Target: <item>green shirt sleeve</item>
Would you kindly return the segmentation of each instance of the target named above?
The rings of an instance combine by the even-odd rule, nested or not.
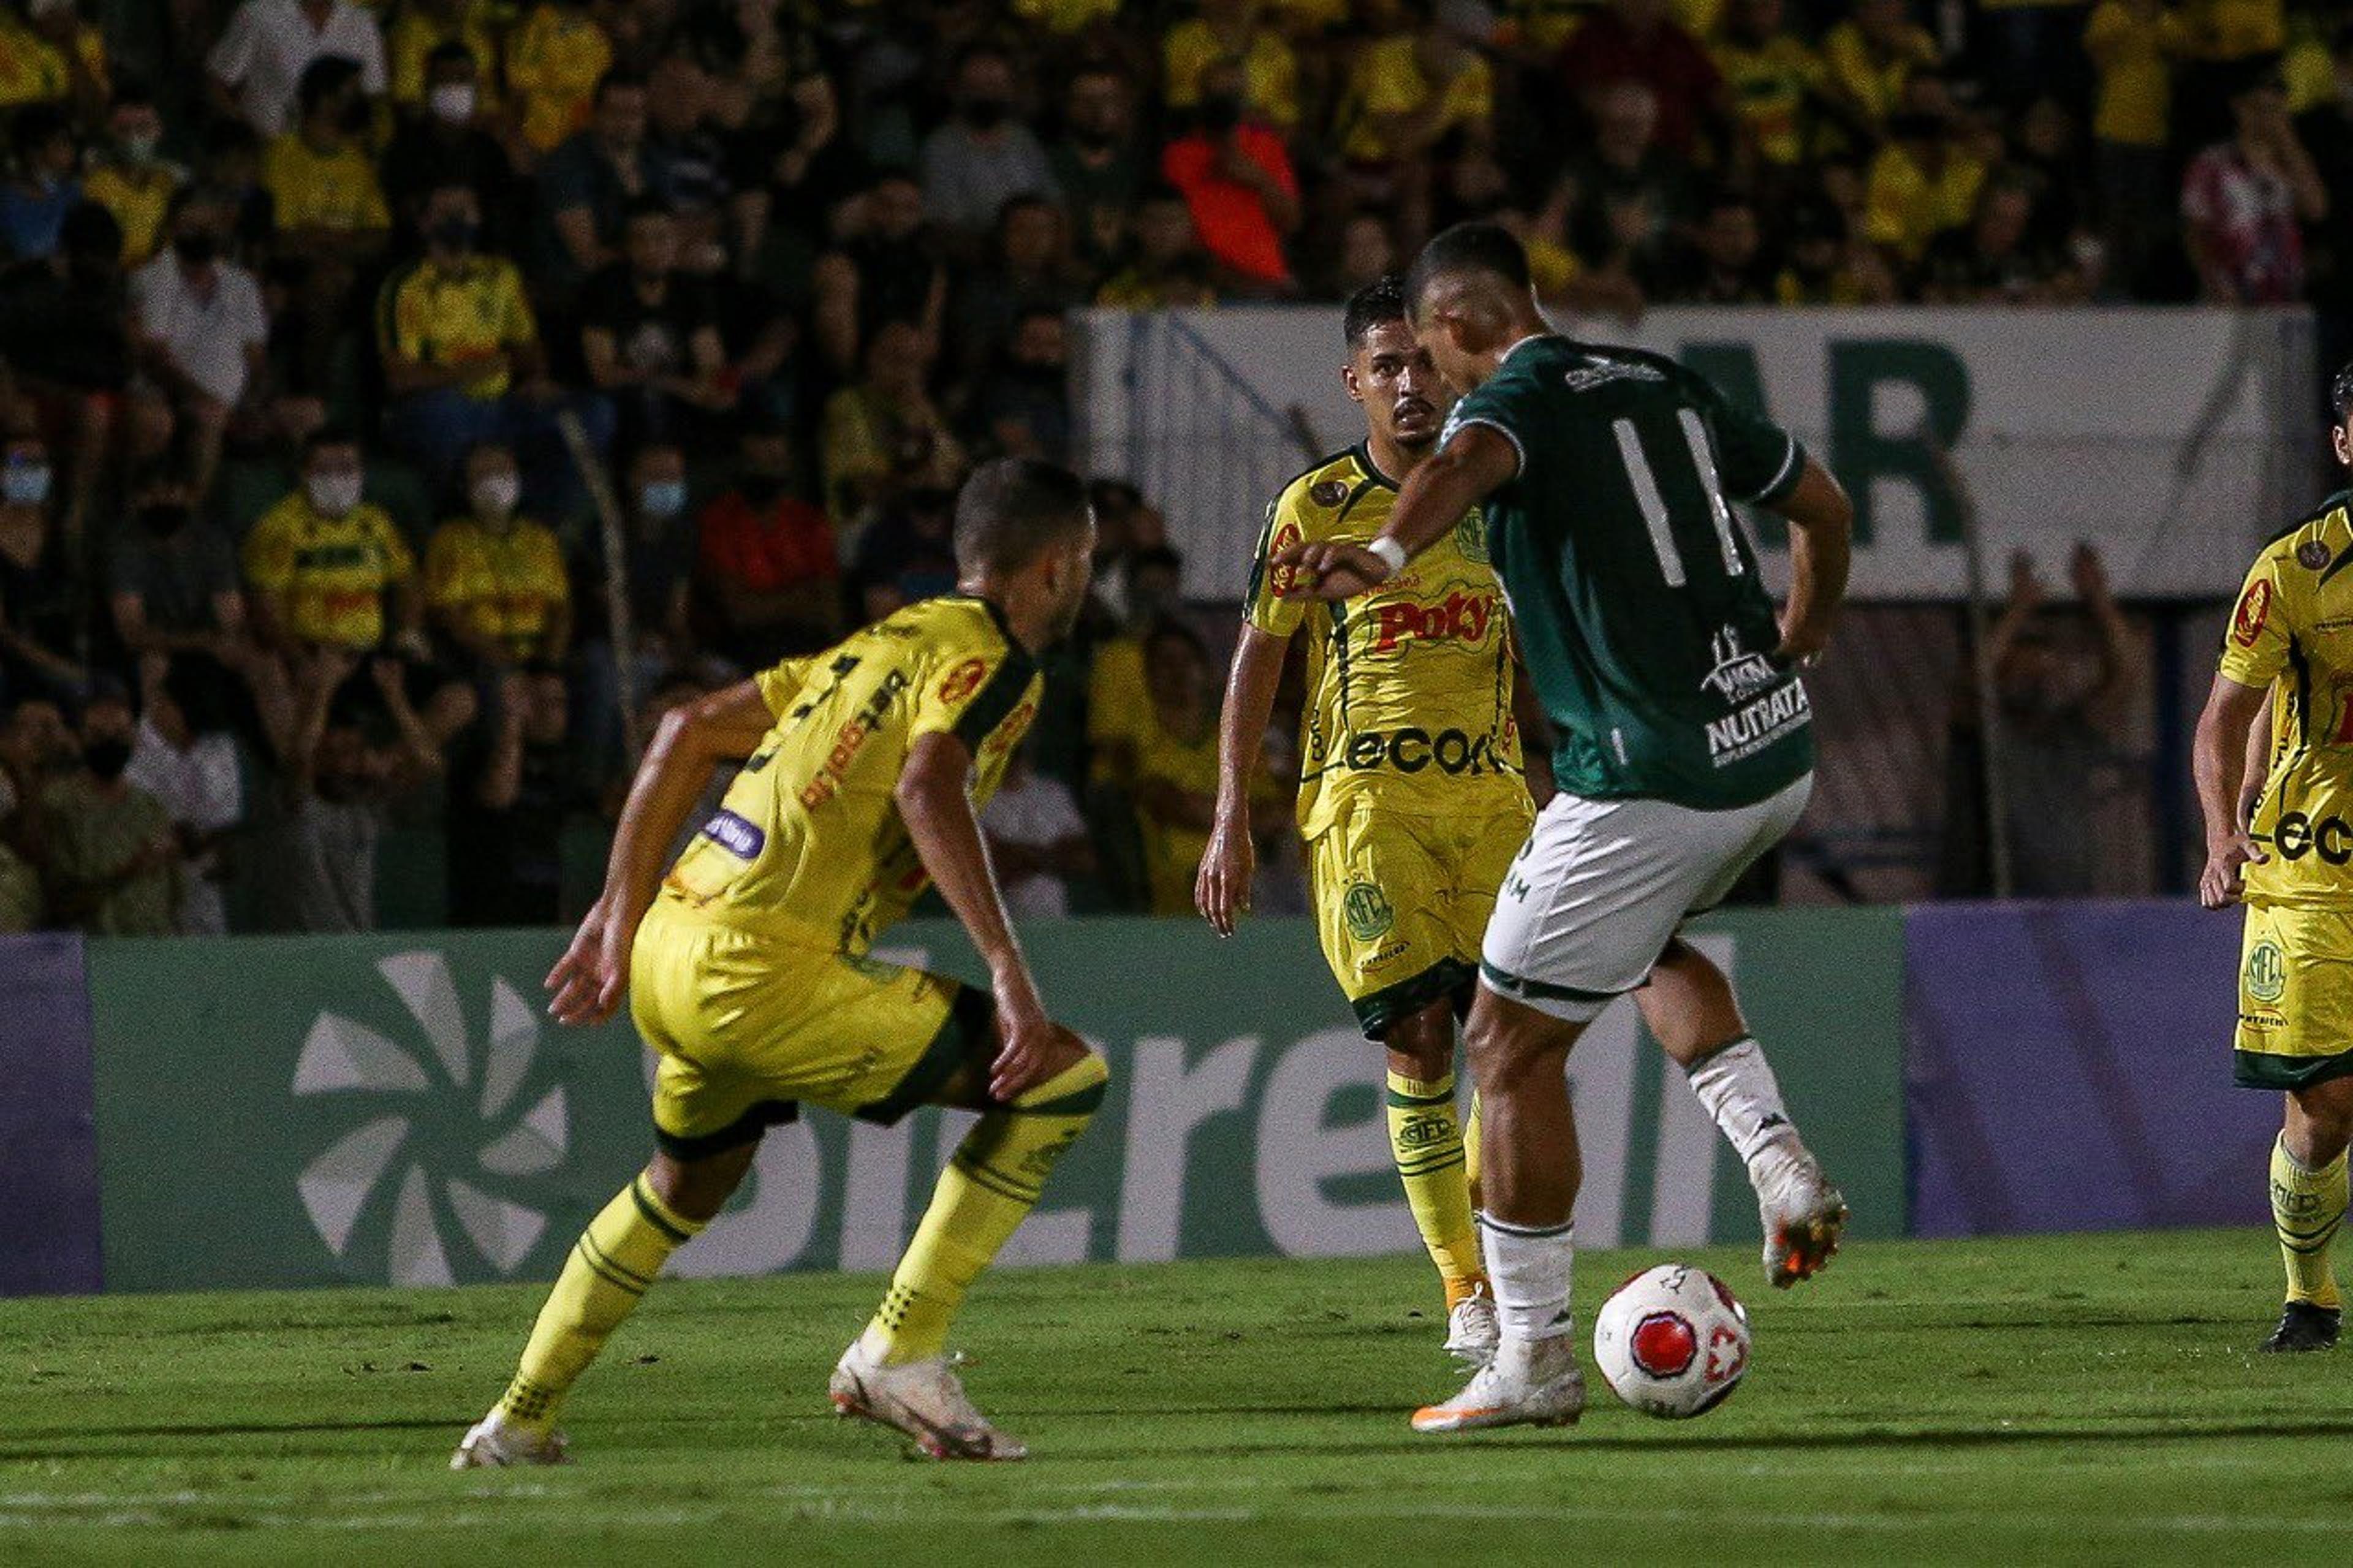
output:
[[[1784,497],[1796,484],[1804,468],[1805,452],[1795,437],[1758,414],[1732,403],[1706,378],[1693,374],[1686,377],[1713,437],[1722,486],[1725,498],[1737,502],[1768,504]]]

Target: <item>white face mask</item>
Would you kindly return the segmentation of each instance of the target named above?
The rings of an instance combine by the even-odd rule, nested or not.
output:
[[[37,506],[47,503],[51,485],[51,470],[45,463],[20,463],[10,465],[0,472],[0,499],[16,505]]]
[[[433,116],[446,122],[459,123],[470,121],[475,114],[477,104],[477,89],[471,83],[448,83],[432,88],[427,94],[427,105]]]
[[[332,473],[312,477],[305,480],[305,491],[312,509],[322,516],[339,518],[350,512],[360,503],[363,479],[356,473]]]
[[[469,495],[479,515],[496,521],[503,521],[512,512],[518,502],[520,490],[518,477],[512,473],[502,472],[487,475],[472,485]]]

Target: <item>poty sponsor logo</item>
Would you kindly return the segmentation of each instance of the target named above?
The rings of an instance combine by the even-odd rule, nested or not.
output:
[[[1398,601],[1378,605],[1374,652],[1388,652],[1408,640],[1426,642],[1461,641],[1475,646],[1485,642],[1500,602],[1495,594],[1472,595],[1456,591],[1437,605]]]
[[[721,810],[704,826],[702,833],[738,858],[748,861],[757,858],[765,847],[765,837],[763,829],[732,810]]]
[[[1750,757],[1810,722],[1810,704],[1802,683],[1793,680],[1723,719],[1707,721],[1705,729],[1711,761],[1715,766],[1723,767]]]

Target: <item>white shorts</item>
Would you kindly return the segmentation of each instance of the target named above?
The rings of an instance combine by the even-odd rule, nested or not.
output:
[[[1746,806],[1711,812],[1646,798],[1594,800],[1560,794],[1543,809],[1499,893],[1482,943],[1482,983],[1487,988],[1563,1021],[1581,1023],[1596,1017],[1616,996],[1641,986],[1683,921],[1719,903],[1744,872],[1792,829],[1808,804],[1813,784],[1810,773],[1766,800]]]

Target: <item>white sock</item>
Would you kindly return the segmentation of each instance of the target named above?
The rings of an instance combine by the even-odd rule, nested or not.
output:
[[[1480,1218],[1489,1279],[1494,1294],[1502,1336],[1505,1342],[1525,1342],[1567,1336],[1574,1331],[1569,1301],[1574,1247],[1573,1222],[1555,1227],[1538,1228],[1511,1226],[1482,1214]]]
[[[1702,1058],[1688,1069],[1693,1090],[1747,1167],[1752,1183],[1760,1192],[1803,1152],[1803,1144],[1785,1108],[1778,1083],[1759,1044],[1746,1036]]]

